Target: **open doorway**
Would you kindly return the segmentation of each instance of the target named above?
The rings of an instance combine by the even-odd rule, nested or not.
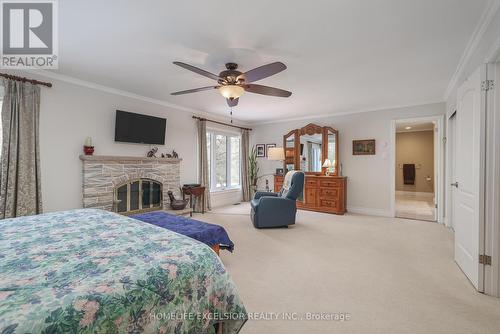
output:
[[[393,122],[393,160],[394,164],[393,175],[393,206],[394,216],[400,218],[438,222],[440,218],[438,207],[441,200],[440,171],[442,164],[442,145],[441,136],[442,116],[414,119],[401,119]]]

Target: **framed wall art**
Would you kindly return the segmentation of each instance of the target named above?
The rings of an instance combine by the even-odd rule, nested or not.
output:
[[[266,157],[266,145],[264,144],[257,144],[255,145],[256,149],[256,156],[259,157]]]
[[[376,153],[376,143],[375,139],[370,139],[368,140],[353,140],[353,155],[375,155]]]

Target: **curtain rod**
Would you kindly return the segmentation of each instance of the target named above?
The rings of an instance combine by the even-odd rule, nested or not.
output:
[[[250,128],[241,127],[236,125],[225,123],[217,121],[204,118],[196,116],[192,116],[193,119],[196,119],[201,120],[218,124],[231,127],[238,128],[243,130],[247,130],[252,131],[252,129]]]
[[[5,78],[17,81],[28,82],[34,84],[41,85],[49,87],[52,87],[52,83],[48,82],[39,81],[34,79],[29,79],[25,77],[22,77],[11,75],[4,73],[0,73],[0,77],[5,77]]]

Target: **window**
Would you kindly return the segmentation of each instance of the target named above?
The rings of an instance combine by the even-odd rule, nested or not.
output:
[[[214,191],[240,187],[241,174],[240,137],[236,135],[228,134],[215,131],[209,131],[207,134],[207,145],[208,167],[211,183],[211,190]]]

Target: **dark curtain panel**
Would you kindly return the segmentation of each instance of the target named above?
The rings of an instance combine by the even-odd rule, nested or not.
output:
[[[40,173],[39,124],[40,86],[13,80],[3,79],[4,91],[5,91],[1,115],[3,133],[0,178],[0,218],[9,218],[21,216],[38,214],[42,212],[42,205]]]

